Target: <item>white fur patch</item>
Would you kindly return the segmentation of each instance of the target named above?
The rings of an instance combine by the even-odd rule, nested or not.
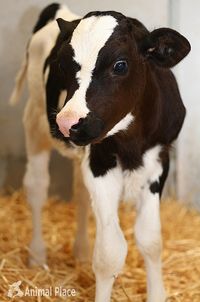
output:
[[[130,113],[129,113],[120,121],[107,133],[106,137],[111,136],[119,132],[119,131],[123,131],[127,130],[129,126],[134,119],[133,115]]]
[[[92,75],[97,59],[99,52],[113,33],[114,29],[117,25],[117,21],[114,17],[106,15],[108,16],[102,16],[100,17],[94,16],[81,20],[81,21],[76,28],[73,33],[71,41],[71,45],[74,51],[74,60],[81,66],[81,70],[76,75],[78,82],[80,86],[75,92],[72,98],[67,103],[62,110],[67,111],[74,111],[80,115],[80,117],[85,117],[89,112],[86,102],[86,92],[88,88],[91,81]]]
[[[124,200],[129,201],[135,200],[137,201],[141,193],[141,189],[145,189],[145,186],[149,186],[150,182],[153,182],[159,179],[159,177],[162,173],[162,166],[159,160],[159,154],[161,150],[161,146],[157,145],[151,149],[146,151],[144,155],[143,156],[143,166],[142,166],[136,170],[132,171],[125,171],[124,174]]]
[[[89,165],[89,159],[90,147],[86,147],[85,151],[85,155],[82,164],[82,169],[84,177],[84,181],[91,195],[92,205],[95,211],[96,204],[94,203],[99,202],[99,205],[105,213],[105,215],[109,217],[113,210],[111,201],[114,203],[116,203],[114,207],[118,206],[119,201],[122,193],[123,179],[122,169],[121,169],[120,165],[112,169],[109,169],[105,175],[97,177],[94,177]],[[104,223],[107,224],[107,222]]]
[[[82,80],[82,73],[87,73],[91,74],[95,66],[98,54],[101,49],[105,44],[112,34],[114,29],[118,23],[114,17],[106,15],[100,17],[94,16],[82,20],[77,27],[74,32],[70,43],[74,50],[75,54],[74,59],[77,63],[81,65],[81,70],[79,74],[80,76],[80,80]]]

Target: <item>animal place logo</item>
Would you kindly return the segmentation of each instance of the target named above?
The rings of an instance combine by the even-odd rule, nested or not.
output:
[[[22,281],[18,281],[16,282],[12,283],[14,284],[9,285],[9,289],[7,295],[7,296],[11,298],[18,297],[22,297],[24,294],[20,288],[20,286],[22,283]]]
[[[77,294],[76,290],[73,288],[64,288],[60,286],[51,287],[53,286],[51,286],[47,288],[39,288],[35,286],[36,287],[32,288],[27,287],[23,290],[19,287],[22,285],[22,281],[18,280],[20,281],[15,282],[10,285],[7,293],[7,297],[12,298],[10,299],[17,297],[62,297],[75,297]]]

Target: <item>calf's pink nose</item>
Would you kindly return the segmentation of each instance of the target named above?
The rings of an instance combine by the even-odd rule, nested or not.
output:
[[[80,117],[74,113],[71,113],[61,112],[59,113],[58,113],[56,118],[56,122],[58,125],[60,131],[65,137],[69,137],[69,131],[73,125],[77,124],[79,121]]]

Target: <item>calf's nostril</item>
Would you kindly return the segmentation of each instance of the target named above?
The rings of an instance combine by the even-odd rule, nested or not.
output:
[[[79,120],[79,124],[82,124],[84,120],[84,118],[80,118]]]
[[[70,130],[75,130],[73,131],[78,130],[79,124],[78,122],[77,124],[73,125]]]
[[[72,126],[70,130],[77,131],[78,131],[78,129],[82,124],[84,119],[82,118],[80,118],[78,122],[79,123],[77,123],[73,125]]]

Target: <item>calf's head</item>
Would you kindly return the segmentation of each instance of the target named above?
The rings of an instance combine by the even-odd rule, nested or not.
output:
[[[148,64],[155,64],[161,68],[168,68],[172,67],[185,57],[190,50],[190,44],[184,37],[174,30],[166,28],[161,28],[150,32],[137,20],[126,17],[120,13],[112,12],[91,12],[82,19],[77,21],[69,22],[59,19],[57,21],[64,39],[64,41],[58,53],[58,62],[66,84],[67,96],[64,106],[57,115],[56,121],[60,130],[65,138],[66,136],[77,145],[85,145],[99,141],[105,137],[113,134],[121,130],[125,130],[134,120],[134,115],[135,109],[143,94],[145,87],[146,68]]]

